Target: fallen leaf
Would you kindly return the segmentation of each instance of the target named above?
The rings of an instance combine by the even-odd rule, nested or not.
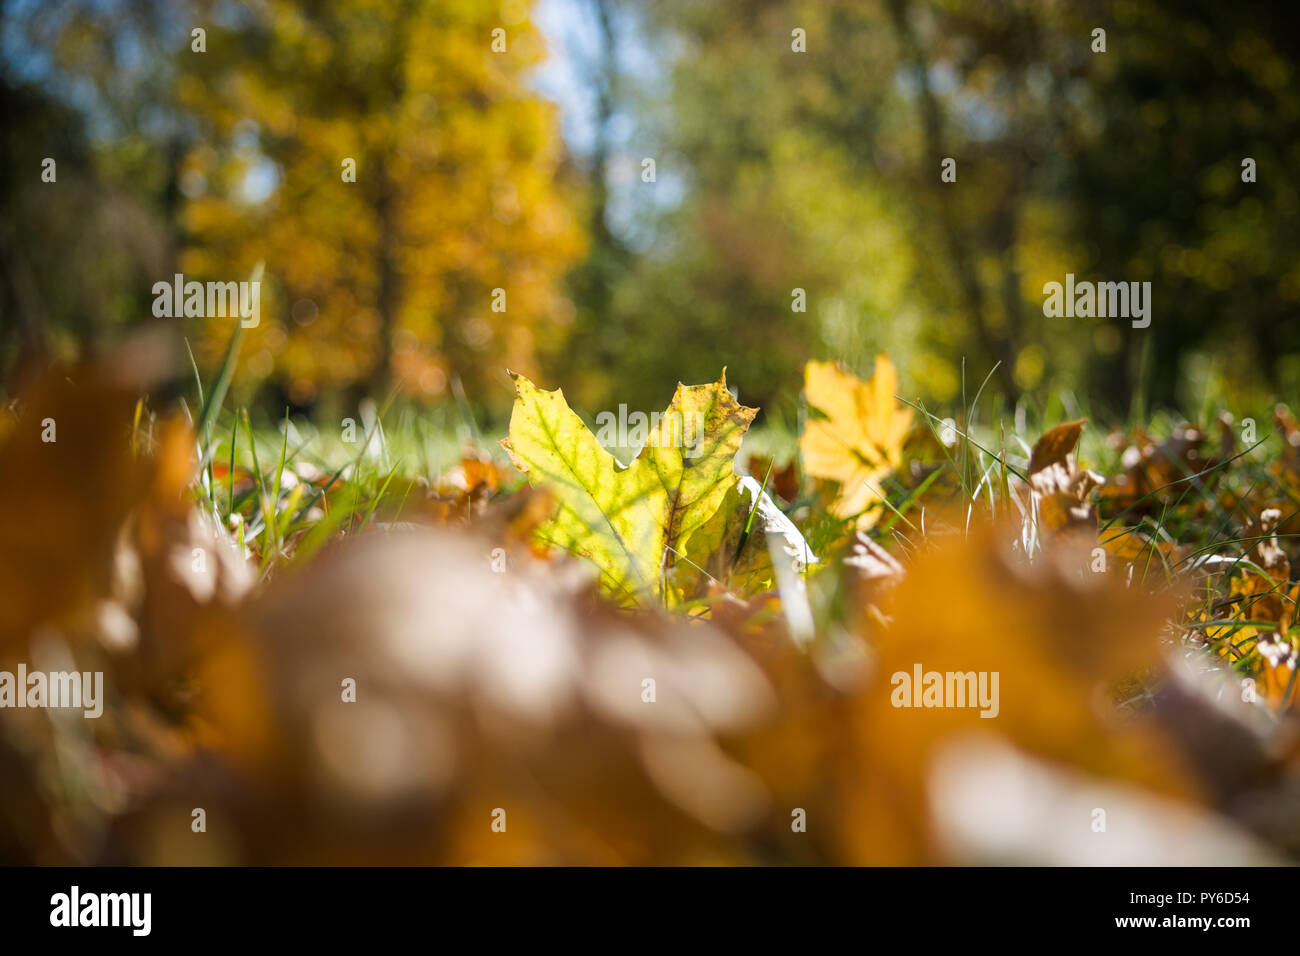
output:
[[[840,518],[856,519],[858,529],[868,529],[878,518],[882,495],[880,481],[901,465],[901,450],[912,419],[912,410],[895,399],[898,386],[896,370],[887,357],[881,354],[876,360],[874,377],[866,383],[835,363],[812,361],[805,368],[805,392],[809,405],[826,417],[809,419],[800,440],[804,469],[810,475],[840,483],[830,510]]]
[[[643,451],[625,469],[600,444],[566,402],[561,391],[543,392],[522,375],[513,375],[517,393],[508,439],[501,442],[532,484],[550,492],[558,502],[555,516],[539,528],[538,536],[546,542],[591,560],[599,569],[602,583],[622,600],[636,604],[659,598],[671,606],[700,589],[700,577],[736,521],[723,505],[739,501],[733,463],[743,437],[757,410],[739,405],[726,388],[725,374],[713,385],[680,386]]]
[[[1031,563],[1010,544],[1017,535],[1009,528],[976,524],[966,538],[951,539],[921,552],[883,602],[890,624],[873,632],[873,681],[857,695],[852,706],[853,759],[843,774],[842,837],[846,863],[913,864],[936,862],[936,835],[927,807],[929,776],[940,747],[971,731],[993,732],[1025,751],[1173,797],[1192,799],[1196,792],[1153,724],[1120,718],[1109,698],[1119,683],[1160,665],[1161,630],[1176,608],[1176,595],[1126,587],[1118,577],[1080,574],[1081,560],[1060,550]],[[969,675],[985,682],[989,700],[976,703],[943,696],[943,706],[904,706],[898,701],[919,670],[949,683],[948,675]],[[903,703],[916,704],[920,688],[913,686]]]

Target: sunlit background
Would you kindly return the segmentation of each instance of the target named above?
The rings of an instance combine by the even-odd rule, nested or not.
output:
[[[863,371],[881,348],[895,357],[907,392],[938,404],[958,402],[994,369],[987,394],[1040,406],[1054,400],[1117,417],[1174,404],[1193,414],[1217,401],[1244,410],[1294,392],[1300,379],[1300,260],[1295,256],[1300,152],[1295,15],[1287,5],[1240,3],[725,2],[598,0],[313,3],[120,0],[8,0],[4,5],[5,162],[1,363],[7,380],[37,354],[69,355],[151,320],[152,284],[174,275],[232,282],[265,262],[262,322],[245,343],[234,387],[241,399],[318,415],[391,390],[420,404],[461,401],[492,416],[509,403],[508,366],[564,387],[581,408],[660,408],[676,381],[711,381],[724,364],[741,393],[776,419],[792,418],[804,359],[836,357]],[[1045,319],[1042,286],[1070,272],[1083,279],[1153,283],[1153,324],[1139,331],[1121,319]],[[233,330],[229,320],[179,319],[203,369],[215,366]],[[957,159],[957,182],[940,182],[942,158]],[[41,181],[43,158],[57,160],[57,184]],[[357,182],[342,182],[343,159],[356,160]],[[1257,182],[1241,181],[1245,157],[1257,162]],[[193,28],[206,29],[205,52],[193,51]],[[492,311],[494,288],[506,290],[505,312]],[[1106,52],[1093,52],[1095,28],[1106,29]],[[806,291],[806,312],[793,311],[793,289]],[[493,29],[504,30],[505,53],[492,51]]]
[[[1300,857],[1300,763],[1296,727],[1300,423],[1282,403],[1299,399],[1300,26],[1295,4],[1018,0],[438,0],[0,0],[4,140],[0,150],[0,678],[20,665],[104,675],[103,715],[0,704],[0,863],[1257,863]],[[681,381],[677,404],[709,422],[705,467],[689,471],[672,440],[618,469],[575,416],[663,410]],[[923,663],[937,673],[1002,675],[996,721],[956,703],[933,710],[896,706],[888,682]],[[1044,284],[1077,280],[1151,284],[1150,320],[1045,317]],[[261,281],[257,326],[230,316],[160,316],[154,286]],[[647,435],[614,448],[628,462]]]

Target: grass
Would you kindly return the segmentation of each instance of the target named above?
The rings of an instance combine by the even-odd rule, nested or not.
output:
[[[202,478],[195,491],[217,523],[232,530],[265,577],[315,554],[333,539],[401,518],[407,508],[443,490],[444,478],[467,456],[497,464],[509,478],[500,495],[507,496],[523,482],[493,438],[505,434],[507,421],[478,422],[465,399],[432,408],[389,401],[382,407],[369,403],[357,419],[330,422],[260,416],[246,407],[223,408],[238,359],[239,333],[207,385],[195,366],[195,427]],[[1281,437],[1268,430],[1264,438],[1224,460],[1199,467],[1173,459],[1162,483],[1118,507],[1100,506],[1098,543],[1103,546],[1137,534],[1148,544],[1132,568],[1138,579],[1157,586],[1194,580],[1198,597],[1189,609],[1184,627],[1244,669],[1261,629],[1277,625],[1251,617],[1251,610],[1273,595],[1292,600],[1248,555],[1263,537],[1247,532],[1263,499],[1290,502],[1284,521],[1300,513],[1300,499],[1267,467],[1281,451]],[[1026,477],[1033,443],[1050,427],[1068,419],[1089,418],[1088,410],[1073,394],[1059,393],[1040,407],[1023,401],[1011,409],[984,397],[992,369],[969,400],[956,409],[932,410],[923,400],[897,396],[927,429],[935,454],[914,474],[894,474],[882,489],[883,514],[871,534],[905,559],[925,543],[936,502],[970,520],[979,514],[1024,521],[1028,552],[1039,546]],[[823,489],[804,477],[795,499],[781,504],[825,563],[843,554],[852,539],[852,524],[827,512]],[[1080,465],[1112,478],[1127,470],[1122,457],[1138,430],[1089,422],[1077,450]],[[737,466],[743,470],[751,454],[781,464],[798,459],[799,416],[769,415],[747,435]],[[1158,444],[1184,422],[1175,412],[1155,411],[1140,430]],[[1256,578],[1271,584],[1249,595],[1232,597],[1232,582]],[[149,424],[138,415],[136,442],[146,441]],[[609,449],[625,461],[636,449]],[[769,490],[770,471],[756,477]]]

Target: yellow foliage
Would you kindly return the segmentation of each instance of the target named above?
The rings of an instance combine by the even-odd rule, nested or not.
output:
[[[805,370],[805,391],[809,405],[823,413],[825,418],[809,420],[799,443],[807,474],[839,482],[840,490],[830,509],[840,518],[857,518],[858,527],[865,529],[875,523],[882,498],[879,482],[900,464],[903,443],[912,419],[912,410],[896,401],[897,375],[892,363],[884,354],[876,358],[875,373],[870,382],[865,382],[831,362],[809,362]]]
[[[582,254],[583,236],[554,184],[561,153],[555,110],[525,87],[524,72],[541,57],[541,41],[527,18],[507,25],[507,52],[492,52],[492,30],[502,25],[498,4],[412,5],[385,0],[307,12],[279,0],[264,5],[258,32],[208,37],[223,54],[186,60],[194,74],[179,86],[181,99],[211,129],[185,163],[185,224],[192,240],[181,261],[188,280],[244,280],[256,262],[265,261],[260,323],[245,339],[241,374],[278,380],[294,400],[309,401],[322,390],[360,383],[375,388],[394,378],[414,395],[437,396],[457,374],[470,390],[501,365],[530,372],[538,338],[562,336],[569,311],[556,280]],[[233,331],[233,321],[207,318],[199,336],[211,359],[220,354]],[[345,173],[345,160],[355,164],[355,181]]]

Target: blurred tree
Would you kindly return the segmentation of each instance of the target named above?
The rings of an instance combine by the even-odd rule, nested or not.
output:
[[[230,21],[209,20],[206,54],[185,52],[178,95],[202,122],[202,135],[185,160],[181,187],[189,199],[184,217],[189,240],[183,262],[187,278],[242,279],[259,259],[266,263],[261,326],[250,330],[245,363],[254,377],[273,377],[295,402],[309,402],[323,389],[344,386],[373,393],[395,380],[417,396],[439,396],[458,376],[473,392],[507,367],[532,369],[540,337],[563,337],[569,309],[556,280],[581,253],[582,232],[554,186],[561,150],[552,109],[524,87],[525,71],[543,55],[540,39],[527,19],[528,3],[469,0],[444,5],[397,0],[328,4],[264,0]],[[230,323],[206,322],[205,341],[214,354],[232,333]]]
[[[1119,413],[1140,399],[1201,401],[1208,369],[1231,367],[1232,379],[1278,396],[1300,385],[1296,184],[1285,172],[1300,159],[1297,11],[1277,5],[1101,1],[1076,4],[1009,3],[980,0],[785,3],[743,0],[722,6],[667,0],[642,5],[652,42],[673,54],[666,96],[671,123],[649,128],[684,168],[684,201],[661,217],[664,235],[621,281],[605,324],[582,334],[632,342],[625,367],[632,376],[670,364],[733,365],[733,380],[747,387],[750,367],[776,378],[751,385],[751,401],[798,390],[797,366],[809,355],[842,357],[865,373],[882,347],[898,358],[906,383],[943,402],[960,397],[963,357],[968,396],[995,362],[1001,394],[1086,391],[1092,405]],[[1045,318],[1042,285],[1069,272],[1082,279],[1153,282],[1152,327],[1134,330],[1124,319]],[[790,311],[791,288],[807,289],[808,315]],[[632,330],[666,325],[675,332],[638,343]],[[1250,155],[1266,173],[1243,184],[1240,163]],[[955,158],[956,182],[940,179],[943,159]],[[1093,50],[1097,27],[1107,29],[1106,52]],[[806,53],[794,50],[794,30],[804,31]]]
[[[616,149],[613,127],[620,108],[626,108],[615,18],[619,9],[613,0],[585,0],[580,10],[595,23],[595,48],[587,57],[568,52],[586,87],[595,95],[592,113],[593,140],[589,157],[579,174],[586,187],[583,191],[590,243],[587,257],[570,274],[567,281],[577,308],[572,351],[554,356],[553,364],[573,373],[584,365],[589,369],[610,371],[623,365],[619,356],[607,354],[608,337],[599,333],[610,319],[613,293],[623,279],[635,258],[621,236],[610,227],[610,165]],[[601,374],[588,372],[577,396],[580,407],[593,397],[589,379]]]
[[[1188,3],[1112,3],[1099,5],[1094,21],[1110,27],[1110,52],[1100,59],[1095,94],[1084,103],[1072,137],[1060,139],[1070,161],[1066,195],[1086,257],[1085,272],[1153,282],[1156,299],[1150,332],[1125,332],[1124,360],[1092,362],[1088,387],[1093,394],[1133,394],[1141,382],[1159,402],[1180,391],[1187,407],[1195,408],[1203,398],[1205,377],[1211,374],[1258,386],[1256,394],[1295,401],[1300,386],[1300,188],[1295,176],[1300,158],[1300,6],[1251,2],[1226,4],[1198,0]],[[1255,159],[1256,181],[1243,183],[1243,159]]]
[[[49,4],[6,0],[3,6],[3,56],[0,79],[5,106],[0,183],[5,218],[0,223],[0,372],[6,380],[30,359],[52,352],[66,356],[148,315],[151,282],[174,271],[176,249],[171,222],[179,205],[178,174],[187,129],[171,98],[170,50],[185,36],[172,0],[138,0],[129,4],[78,0]],[[45,160],[54,161],[47,179]]]
[[[550,108],[526,86],[542,51],[525,0],[303,2],[191,0],[3,0],[4,218],[0,225],[0,372],[42,346],[64,351],[149,316],[152,283],[181,270],[200,280],[239,280],[264,259],[263,320],[244,347],[244,388],[268,381],[288,400],[306,404],[328,389],[377,390],[396,378],[418,395],[437,395],[461,378],[474,398],[494,370],[545,362],[580,407],[661,407],[675,380],[710,381],[725,364],[748,402],[770,407],[796,395],[805,357],[841,357],[864,374],[881,348],[896,357],[905,388],[947,404],[969,389],[995,364],[1002,394],[1084,391],[1091,404],[1117,411],[1181,397],[1190,410],[1225,379],[1248,391],[1242,410],[1300,391],[1300,261],[1296,257],[1300,196],[1290,170],[1300,166],[1299,7],[1255,2],[1095,0],[1069,4],[994,0],[735,0],[724,5],[675,0],[572,0],[571,18],[593,42],[578,85],[593,92],[596,135],[587,155],[565,156]],[[1119,319],[1046,319],[1041,287],[1070,273],[1097,280],[1153,282],[1153,325],[1140,330]],[[205,320],[189,328],[215,357],[233,323]],[[39,180],[44,157],[58,159],[58,186]],[[644,157],[657,160],[657,183],[640,180]],[[956,183],[940,180],[943,158],[956,159]],[[194,28],[206,29],[205,53],[190,49]],[[1255,160],[1255,182],[1241,181],[1244,158]],[[505,290],[504,312],[492,312],[493,289]],[[1096,28],[1107,30],[1105,53],[1093,49]]]
[[[814,281],[822,270],[810,267],[817,254],[800,250],[759,182],[747,197],[700,183],[715,167],[701,150],[681,152],[691,128],[728,115],[724,104],[694,98],[700,91],[683,89],[690,67],[678,66],[673,95],[627,67],[633,56],[661,58],[656,67],[669,69],[677,30],[656,20],[656,7],[627,0],[591,0],[580,7],[593,24],[598,50],[585,71],[587,83],[599,93],[593,108],[594,141],[588,161],[593,244],[588,259],[571,277],[578,319],[573,349],[557,361],[557,375],[580,408],[606,407],[623,402],[640,409],[657,409],[668,399],[674,383],[715,381],[721,366],[731,365],[731,380],[749,404],[763,404],[795,370],[811,328],[809,311],[794,312],[793,289]],[[730,10],[711,8],[694,13],[715,25],[734,24]],[[744,49],[737,46],[713,50],[700,69]],[[725,147],[743,154],[745,144],[729,139]],[[736,95],[751,94],[740,77]],[[685,188],[684,202],[671,198]],[[655,161],[652,179],[645,160]],[[725,174],[737,172],[728,159]]]

